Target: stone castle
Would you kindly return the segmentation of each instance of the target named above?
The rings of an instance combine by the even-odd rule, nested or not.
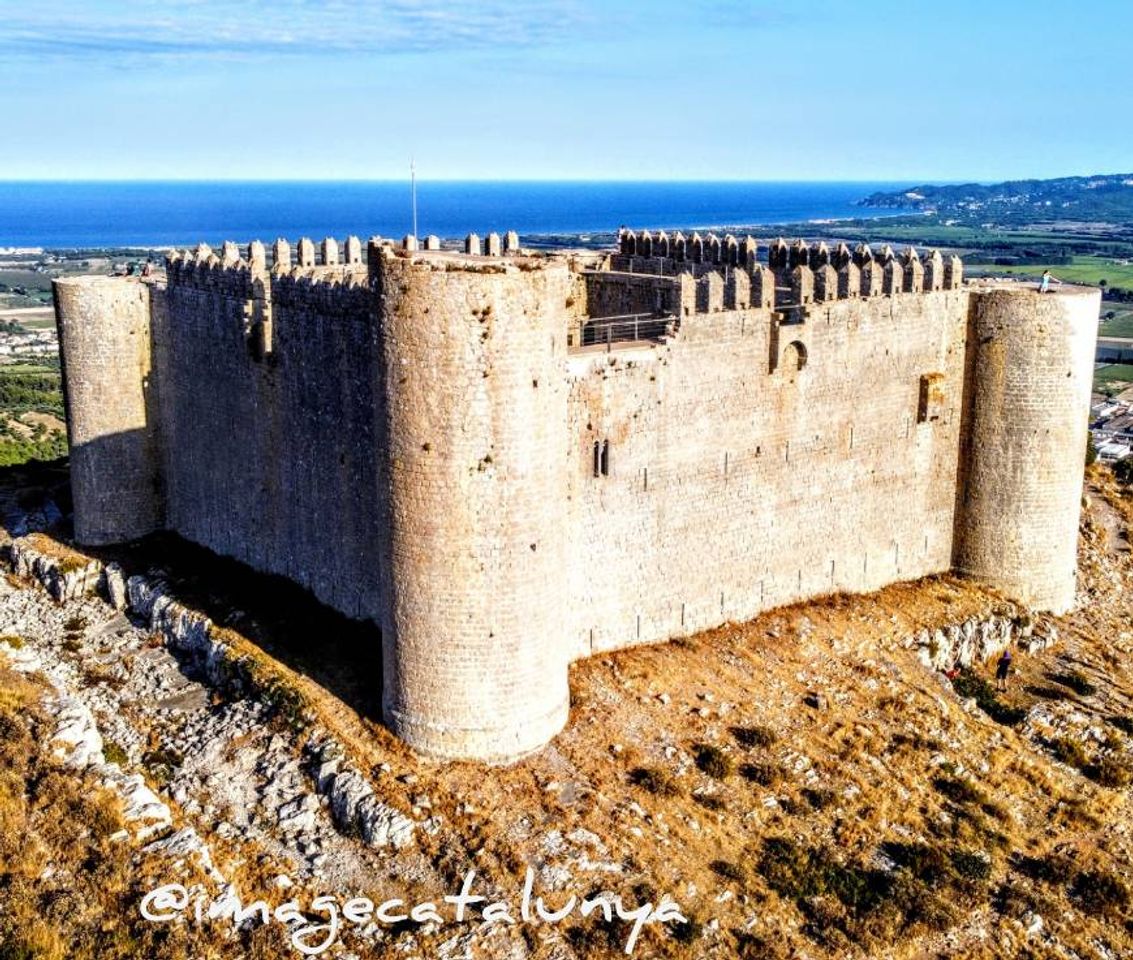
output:
[[[1049,295],[1018,283],[965,283],[956,258],[777,242],[761,252],[753,240],[623,231],[617,251],[530,255],[514,235],[467,238],[463,252],[407,239],[287,244],[207,247],[169,257],[167,279],[85,278],[55,281],[71,448],[76,540],[88,544],[119,543],[163,529],[302,585],[331,607],[380,627],[384,721],[405,741],[430,756],[506,761],[544,745],[567,720],[569,662],[592,654],[679,637],[803,599],[955,570],[1034,608],[1065,611],[1074,601],[1077,531],[1099,292],[1067,286]]]

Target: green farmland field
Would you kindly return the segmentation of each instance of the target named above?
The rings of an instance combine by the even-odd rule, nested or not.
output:
[[[1053,276],[1065,282],[1099,286],[1103,279],[1109,286],[1129,288],[1133,288],[1133,263],[1118,264],[1107,258],[1082,256],[1075,256],[1071,264],[1057,265],[1048,265]],[[1002,266],[979,266],[980,272],[992,275],[1010,275],[1038,279],[1047,265],[1040,263],[1036,264]],[[1103,312],[1110,307],[1104,305]]]

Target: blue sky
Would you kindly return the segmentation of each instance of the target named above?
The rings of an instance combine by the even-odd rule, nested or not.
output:
[[[1129,124],[1126,74],[1133,50],[1133,4],[1125,0],[989,0],[943,4],[705,0],[605,3],[594,0],[400,0],[315,3],[307,0],[95,0],[79,3],[0,1],[0,178],[154,178],[380,179],[404,177],[411,154],[422,178],[991,180],[1133,170],[1133,124]]]

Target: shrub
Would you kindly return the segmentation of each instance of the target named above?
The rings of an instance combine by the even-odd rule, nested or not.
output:
[[[1067,691],[1059,687],[1040,685],[1031,685],[1026,687],[1026,692],[1038,698],[1057,701],[1066,699],[1070,696]]]
[[[1012,857],[1010,862],[1012,867],[1029,878],[1050,885],[1062,883],[1070,874],[1072,867],[1071,861],[1061,854],[1054,853],[1041,857],[1018,854]]]
[[[766,787],[776,787],[784,778],[784,771],[777,763],[763,762],[742,764],[739,769],[740,775],[747,780]]]
[[[951,854],[952,864],[957,876],[967,881],[975,883],[984,883],[989,880],[991,873],[991,861],[980,854],[967,851],[958,851]]]
[[[987,803],[987,798],[976,786],[969,781],[955,777],[947,777],[941,776],[933,779],[932,784],[937,791],[949,799],[960,804],[973,804],[982,805]]]
[[[1070,670],[1061,673],[1048,675],[1049,679],[1070,689],[1081,696],[1088,696],[1096,693],[1097,688],[1084,675],[1077,671]]]
[[[120,745],[113,741],[104,740],[103,753],[105,758],[108,763],[115,763],[122,767],[128,765],[128,756],[126,752]]]
[[[677,782],[673,776],[666,771],[655,767],[639,767],[629,772],[630,782],[652,794],[661,797],[671,797],[679,795],[681,791]]]
[[[1108,723],[1127,734],[1133,737],[1133,717],[1129,716],[1122,716],[1114,715],[1106,718]]]
[[[759,873],[776,893],[793,901],[808,919],[803,929],[812,938],[845,956],[853,943],[861,947],[891,945],[896,937],[917,927],[943,931],[958,920],[957,893],[971,901],[976,895],[986,897],[986,881],[990,873],[990,861],[977,853],[956,849],[950,851],[922,844],[891,843],[881,846],[896,866],[890,872],[838,861],[836,851],[825,847],[807,847],[788,837],[768,837],[756,865]]]
[[[744,878],[744,872],[741,867],[728,861],[720,860],[715,860],[710,863],[710,869],[719,876],[725,879],[737,882],[741,882]]]
[[[725,800],[717,796],[708,794],[698,794],[693,797],[695,802],[706,809],[716,812],[724,810],[726,806]]]
[[[958,696],[967,699],[975,699],[977,706],[993,720],[1007,726],[1017,726],[1026,718],[1026,711],[1021,708],[1011,707],[1002,703],[989,683],[966,668],[952,680],[953,687]]]
[[[79,615],[74,615],[66,620],[64,624],[64,630],[68,632],[79,632],[86,628],[88,624],[86,617]]]
[[[124,678],[110,668],[99,664],[87,664],[83,668],[82,684],[84,688],[91,688],[103,684],[112,689],[118,689],[123,686],[125,682]]]
[[[693,943],[702,937],[704,928],[702,923],[691,917],[685,923],[667,921],[666,926],[671,936],[679,943],[686,946]]]
[[[1133,457],[1124,457],[1113,464],[1113,473],[1116,480],[1120,483],[1128,485],[1133,482]]]
[[[147,752],[142,756],[142,764],[154,780],[161,786],[167,785],[175,771],[183,763],[183,758],[177,751],[170,749],[159,749]]]
[[[21,649],[25,646],[25,642],[24,638],[18,635],[10,634],[0,635],[0,645],[6,645],[11,648],[16,650]]]
[[[1133,763],[1127,758],[1110,754],[1083,768],[1086,775],[1099,784],[1108,788],[1119,789],[1129,786],[1133,781]]]
[[[722,780],[732,775],[734,768],[732,760],[719,748],[709,744],[700,743],[694,746],[694,753],[696,765],[702,772],[718,780]]]
[[[621,934],[619,929],[621,924],[617,922],[605,922],[601,911],[591,915],[590,922],[575,926],[567,930],[565,936],[568,942],[577,955],[585,960],[618,956],[622,946],[620,940]]]
[[[837,799],[837,795],[834,790],[827,788],[805,788],[802,792],[803,797],[813,810],[823,810],[835,803]]]
[[[1129,888],[1124,881],[1115,875],[1101,870],[1090,870],[1079,873],[1073,882],[1070,893],[1085,912],[1110,919],[1119,919],[1125,916],[1133,899]]]
[[[765,748],[774,745],[779,739],[777,734],[768,727],[759,725],[746,727],[732,727],[730,732],[741,745],[751,748]]]
[[[884,872],[844,865],[838,862],[833,851],[821,848],[806,847],[786,837],[771,837],[766,840],[756,868],[771,888],[782,896],[804,903],[816,897],[833,896],[849,909],[858,912],[871,910],[887,895],[890,881]]]
[[[1064,737],[1057,737],[1050,742],[1050,747],[1054,756],[1058,761],[1081,770],[1088,766],[1089,758],[1081,744],[1072,738]]]

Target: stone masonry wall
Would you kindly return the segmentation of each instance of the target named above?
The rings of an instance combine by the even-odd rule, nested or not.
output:
[[[571,612],[570,643],[573,656],[682,635],[804,598],[840,590],[867,591],[891,582],[946,570],[951,566],[968,293],[942,291],[924,295],[845,300],[814,306],[803,324],[779,324],[769,311],[751,310],[696,314],[683,320],[679,336],[661,345],[581,352],[570,358],[570,488],[566,510],[572,548],[567,586]],[[921,378],[935,377],[937,406],[921,421]],[[594,444],[608,444],[608,475],[594,476]]]
[[[969,367],[958,535],[955,569],[997,587],[1027,605],[1063,614],[1074,605],[1077,558],[1077,535],[1081,502],[1081,466],[1084,462],[1100,290],[1073,287],[1056,295],[989,285],[975,293],[968,341]]]
[[[372,303],[364,267],[341,272],[343,282],[319,283],[302,273],[272,277],[270,348],[264,354],[252,320],[258,272],[188,262],[171,265],[167,326],[161,332],[162,411],[166,429],[165,466],[168,526],[187,538],[263,570],[284,575],[311,589],[322,601],[351,616],[380,620],[377,556],[377,514],[374,445],[375,392],[382,376],[376,360]]]
[[[126,541],[151,533],[163,523],[159,456],[160,428],[151,381],[151,311],[160,313],[160,303],[152,302],[150,285],[101,277],[57,279],[54,288],[70,446],[72,491],[75,505],[76,534],[83,543],[96,544]]]
[[[563,578],[569,534],[566,498],[566,386],[562,374],[566,356],[567,310],[575,283],[562,261],[440,258],[386,254],[378,272],[382,307],[379,338],[387,371],[379,406],[379,482],[385,513],[382,526],[384,697],[385,722],[409,743],[435,755],[509,759],[538,748],[562,727],[568,710],[567,659],[562,637],[567,601]]]

